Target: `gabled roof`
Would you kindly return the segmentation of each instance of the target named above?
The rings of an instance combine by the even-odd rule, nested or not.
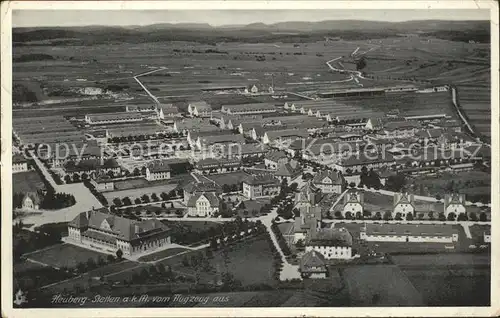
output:
[[[197,101],[199,102],[194,102],[190,103],[191,107],[197,107],[195,108],[199,111],[211,111],[212,109],[212,107],[205,101]]]
[[[287,164],[280,164],[278,167],[277,171],[275,172],[275,176],[284,177],[293,177],[299,174],[302,170],[298,165],[294,168],[290,163],[285,163]]]
[[[353,243],[353,239],[351,234],[344,228],[340,229],[334,228],[324,228],[312,233],[308,236],[306,240],[306,245],[311,246],[332,246],[351,247]]]
[[[152,174],[153,173],[166,172],[171,171],[171,167],[170,166],[167,162],[159,160],[160,161],[155,161],[148,165],[148,168]]]
[[[414,199],[413,195],[409,195],[408,193],[395,193],[394,196],[394,206],[395,206],[399,204],[409,204],[413,205],[414,201]]]
[[[265,155],[265,159],[267,159],[274,162],[278,162],[280,159],[287,158],[287,156],[285,152],[283,151],[270,151]]]
[[[151,234],[167,231],[169,228],[160,221],[158,220],[152,219],[141,221],[136,221],[96,210],[95,211],[83,212],[76,216],[69,224],[70,225],[79,228],[86,227],[104,230],[100,228],[104,220],[110,225],[111,231],[110,235],[116,236],[117,239],[121,239],[127,241],[132,241]]]
[[[222,135],[208,136],[203,137],[199,137],[202,144],[210,145],[218,143],[244,143],[245,139],[241,134],[226,134]]]
[[[27,160],[24,155],[18,154],[14,154],[12,157],[12,164],[26,163],[27,161]]]
[[[127,107],[129,111],[144,111],[148,110],[150,111],[154,111],[156,107],[154,106],[156,105],[128,105]]]
[[[202,197],[204,197],[209,201],[210,207],[218,207],[220,203],[220,201],[218,197],[212,192],[197,192],[189,198],[187,205],[189,207],[196,207],[196,202]]]
[[[221,192],[221,188],[216,183],[212,182],[204,181],[206,182],[196,182],[194,181],[189,183],[184,187],[184,191],[189,193],[200,192]]]
[[[310,180],[308,181],[307,181],[305,185],[300,189],[300,193],[307,195],[321,191],[318,187],[316,187]]]
[[[35,192],[27,192],[24,196],[22,201],[27,200],[25,199],[30,198],[34,204],[39,205],[41,203],[41,199],[39,195]]]
[[[326,265],[326,261],[323,255],[315,250],[311,250],[311,251],[305,253],[300,260],[299,265],[301,273],[302,272],[326,272],[327,270]]]
[[[464,205],[465,201],[464,195],[462,194],[455,193],[451,194],[446,194],[444,200],[445,204],[445,208],[452,204]]]
[[[413,121],[409,120],[411,121],[401,121],[387,122],[384,126],[385,129],[391,131],[396,130],[420,128],[421,124],[417,121]]]
[[[369,117],[368,122],[369,120],[373,128],[371,129],[375,130],[378,130],[383,128],[384,124],[384,122],[382,118],[370,118]]]
[[[331,181],[332,179],[332,184],[337,185],[342,185],[345,183],[345,179],[340,171],[329,170],[325,170],[320,172],[315,175],[313,179],[313,183],[320,184],[322,183],[324,179],[328,177]]]
[[[88,118],[92,121],[114,120],[139,119],[145,117],[142,114],[133,112],[116,112],[114,113],[103,113],[91,114],[87,114]]]
[[[263,174],[255,175],[251,175],[246,178],[245,178],[243,182],[252,185],[278,185],[280,184],[279,180],[272,175],[267,173]]]
[[[309,136],[309,134],[307,130],[298,128],[299,129],[288,129],[272,131],[267,131],[266,133],[269,140],[273,140],[279,138],[296,137],[301,138],[305,138]]]
[[[399,236],[403,235],[418,236],[450,236],[454,234],[458,234],[458,230],[454,229],[452,225],[434,224],[373,224],[369,223],[365,225],[366,235],[394,235]]]
[[[177,107],[172,104],[162,104],[158,106],[158,109],[163,110],[161,111],[165,114],[175,114],[179,113],[179,111],[178,107]]]
[[[220,130],[220,128],[216,126],[211,124],[208,119],[196,118],[184,118],[181,120],[175,121],[174,124],[177,128],[179,130],[203,131],[216,131]]]
[[[260,111],[264,111],[273,110],[277,111],[278,107],[271,103],[251,103],[249,104],[225,105],[222,106],[224,109],[229,110],[232,112],[249,111],[253,111],[255,112]]]

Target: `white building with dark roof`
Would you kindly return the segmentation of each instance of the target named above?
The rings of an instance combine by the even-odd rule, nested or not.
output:
[[[306,252],[313,251],[319,252],[326,260],[337,259],[349,259],[353,258],[352,251],[353,240],[352,236],[347,229],[343,228],[338,229],[336,228],[320,228],[316,230],[312,230],[306,238],[305,244],[306,248]]]
[[[188,113],[193,116],[196,117],[211,117],[212,113],[212,108],[207,102],[203,101],[199,101],[197,102],[193,102],[188,104]]]
[[[196,193],[190,197],[187,203],[188,211],[188,216],[199,217],[210,217],[219,211],[221,203],[220,199],[212,192],[203,192],[199,193]]]
[[[305,253],[301,258],[299,262],[299,269],[302,278],[321,279],[326,278],[328,274],[328,270],[325,258],[321,253],[315,250],[312,250]]]
[[[166,162],[162,161],[154,161],[154,162],[147,166],[146,169],[146,179],[149,181],[170,179],[171,177],[171,169],[170,165]]]
[[[321,189],[323,193],[334,193],[339,194],[343,192],[345,188],[346,184],[346,180],[345,179],[340,171],[328,170],[324,170],[326,171],[321,171],[316,174],[313,179],[313,183],[317,188]]]
[[[265,155],[264,159],[264,163],[267,169],[275,170],[277,169],[279,165],[285,164],[289,162],[289,159],[284,151],[270,151]]]
[[[452,225],[432,224],[376,224],[368,223],[361,229],[360,236],[362,240],[373,242],[409,242],[420,243],[424,242],[429,243],[450,243],[457,242],[459,238],[458,234],[458,230],[454,229]]]
[[[270,174],[261,174],[259,175],[252,175],[243,180],[243,195],[247,198],[251,199],[265,197],[271,197],[279,194],[280,188],[280,184],[279,180]]]
[[[38,210],[40,206],[42,200],[37,192],[29,192],[24,195],[24,196],[21,201],[21,208],[24,210]]]
[[[218,195],[223,192],[222,191],[221,187],[219,186],[214,182],[206,182],[208,181],[202,182],[195,182],[193,181],[184,186],[183,191],[184,195],[183,202],[187,205],[191,197],[195,195],[197,193],[208,193],[210,192],[216,194],[214,195]],[[206,178],[203,179],[206,180]]]
[[[359,213],[363,216],[364,206],[364,191],[355,189],[350,189],[345,193],[343,202],[342,214],[345,218],[348,212],[352,217]]]
[[[159,120],[172,119],[181,116],[181,114],[178,108],[172,104],[161,104],[163,105],[159,105],[156,109],[158,116]]]
[[[455,217],[457,217],[462,213],[466,214],[465,199],[465,195],[463,194],[446,194],[444,198],[444,213],[447,218],[450,213],[454,213]]]
[[[268,103],[249,103],[251,104],[228,105],[223,105],[220,112],[235,115],[248,115],[253,114],[272,113],[277,112],[277,108],[274,104]]]
[[[278,144],[284,144],[293,142],[295,140],[308,138],[309,134],[306,129],[295,128],[297,129],[289,129],[269,131],[265,132],[262,140],[264,144],[271,144],[269,143]]]
[[[401,218],[406,218],[407,214],[410,214],[415,215],[414,196],[413,194],[403,193],[395,193],[394,196],[393,208],[393,212],[392,217],[395,217],[398,213],[401,214]]]
[[[144,115],[140,112],[117,112],[115,113],[110,113],[88,114],[85,115],[85,122],[91,125],[108,124],[119,123],[132,122],[136,122],[144,120]]]
[[[28,162],[26,158],[22,155],[20,154],[16,154],[12,156],[12,173],[15,173],[28,171]]]
[[[153,219],[138,221],[132,220],[107,213],[105,210],[99,211],[96,210],[79,213],[72,221],[68,223],[68,244],[73,242],[79,246],[88,246],[93,249],[99,249],[111,253],[115,253],[120,249],[124,255],[133,256],[131,255],[152,251],[171,243],[170,233],[170,229],[159,220]]]

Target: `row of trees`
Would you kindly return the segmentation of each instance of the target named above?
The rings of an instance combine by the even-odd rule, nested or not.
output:
[[[76,203],[76,199],[73,195],[64,193],[55,193],[53,190],[49,189],[44,196],[40,205],[41,209],[60,209],[72,206]]]
[[[66,184],[73,183],[84,182],[91,179],[95,178],[95,173],[91,172],[91,173],[84,172],[80,174],[76,172],[72,174],[66,174],[64,177],[64,181]],[[120,177],[122,175],[118,174],[117,175],[114,171],[110,170],[106,172],[107,176],[112,179],[116,177]],[[132,174],[127,170],[126,169],[123,173],[124,176],[129,176]],[[140,171],[139,174],[137,175],[140,175]]]
[[[362,215],[359,211],[355,214],[348,212],[345,213],[345,217],[339,210],[333,215],[336,219],[359,220],[367,219],[378,220],[396,220],[400,221],[404,219],[408,221],[419,220],[423,220],[426,218],[429,220],[452,221],[465,221],[469,220],[474,221],[487,221],[487,214],[483,212],[478,217],[476,213],[472,212],[468,214],[460,213],[458,216],[454,213],[449,213],[447,217],[444,212],[436,213],[432,211],[425,213],[416,213],[415,215],[411,213],[407,213],[405,217],[399,212],[393,216],[393,213],[389,211],[381,212],[377,212],[373,214],[369,211],[364,211]],[[326,216],[329,219],[333,219],[329,210]]]
[[[360,181],[360,186],[365,186],[369,188],[373,188],[377,190],[381,188],[382,186],[378,173],[373,170],[373,168],[369,170],[368,170],[366,166],[363,166],[361,170]]]
[[[21,255],[56,244],[60,242],[62,233],[60,229],[62,225],[66,229],[68,224],[64,223],[60,226],[56,224],[45,225],[37,228],[35,232],[23,229],[24,225],[21,219],[19,222],[13,225],[13,252],[14,262],[20,259]]]
[[[222,191],[223,193],[227,193],[241,191],[243,190],[243,184],[244,183],[240,182],[237,184],[230,184],[232,185],[224,184],[222,186]]]
[[[98,256],[97,260],[93,260],[95,259],[91,257],[85,262],[78,262],[75,267],[74,270],[79,274],[87,272],[92,270],[115,262],[121,258],[116,257],[116,258],[112,255],[107,255],[105,259],[104,257]],[[71,269],[65,268],[61,268],[64,270],[69,270]]]
[[[113,199],[113,205],[117,207],[128,206],[135,204],[145,204],[153,202],[166,201],[182,197],[183,193],[183,189],[173,190],[167,193],[162,192],[159,197],[156,193],[152,193],[150,197],[148,194],[143,194],[142,196],[137,198],[133,201],[127,196],[122,199],[118,198],[119,197]]]
[[[271,228],[276,237],[278,243],[280,247],[280,248],[285,256],[289,256],[291,255],[291,251],[289,246],[288,245],[288,244],[284,238],[277,224],[278,223],[273,222],[273,223],[271,226]]]
[[[182,245],[188,245],[209,243],[213,245],[213,240],[221,239],[235,235],[246,231],[251,228],[263,226],[259,219],[255,222],[252,222],[247,219],[244,220],[238,216],[234,220],[215,225],[210,227],[206,221],[207,228],[200,231],[193,231],[192,227],[179,223],[171,223],[167,224],[172,228],[172,240]]]

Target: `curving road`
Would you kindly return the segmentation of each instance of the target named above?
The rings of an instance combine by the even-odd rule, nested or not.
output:
[[[36,164],[46,179],[54,189],[56,193],[64,193],[73,195],[76,201],[75,205],[63,209],[55,210],[47,210],[41,211],[41,213],[29,215],[22,217],[23,223],[31,225],[30,230],[37,226],[49,223],[69,222],[80,213],[86,211],[103,207],[101,203],[97,199],[83,183],[75,183],[58,185],[53,179],[47,169],[39,159],[31,150],[30,154]]]

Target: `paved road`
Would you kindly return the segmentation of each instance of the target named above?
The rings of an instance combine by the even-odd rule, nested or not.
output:
[[[32,157],[42,173],[47,180],[53,187],[56,193],[63,193],[72,194],[75,198],[76,204],[67,208],[56,210],[46,210],[39,214],[28,215],[22,219],[24,224],[33,224],[29,229],[33,229],[34,227],[49,223],[68,222],[70,221],[80,213],[89,210],[101,208],[102,204],[97,199],[83,183],[64,184],[60,185],[56,184],[47,169],[39,159],[31,152]]]

